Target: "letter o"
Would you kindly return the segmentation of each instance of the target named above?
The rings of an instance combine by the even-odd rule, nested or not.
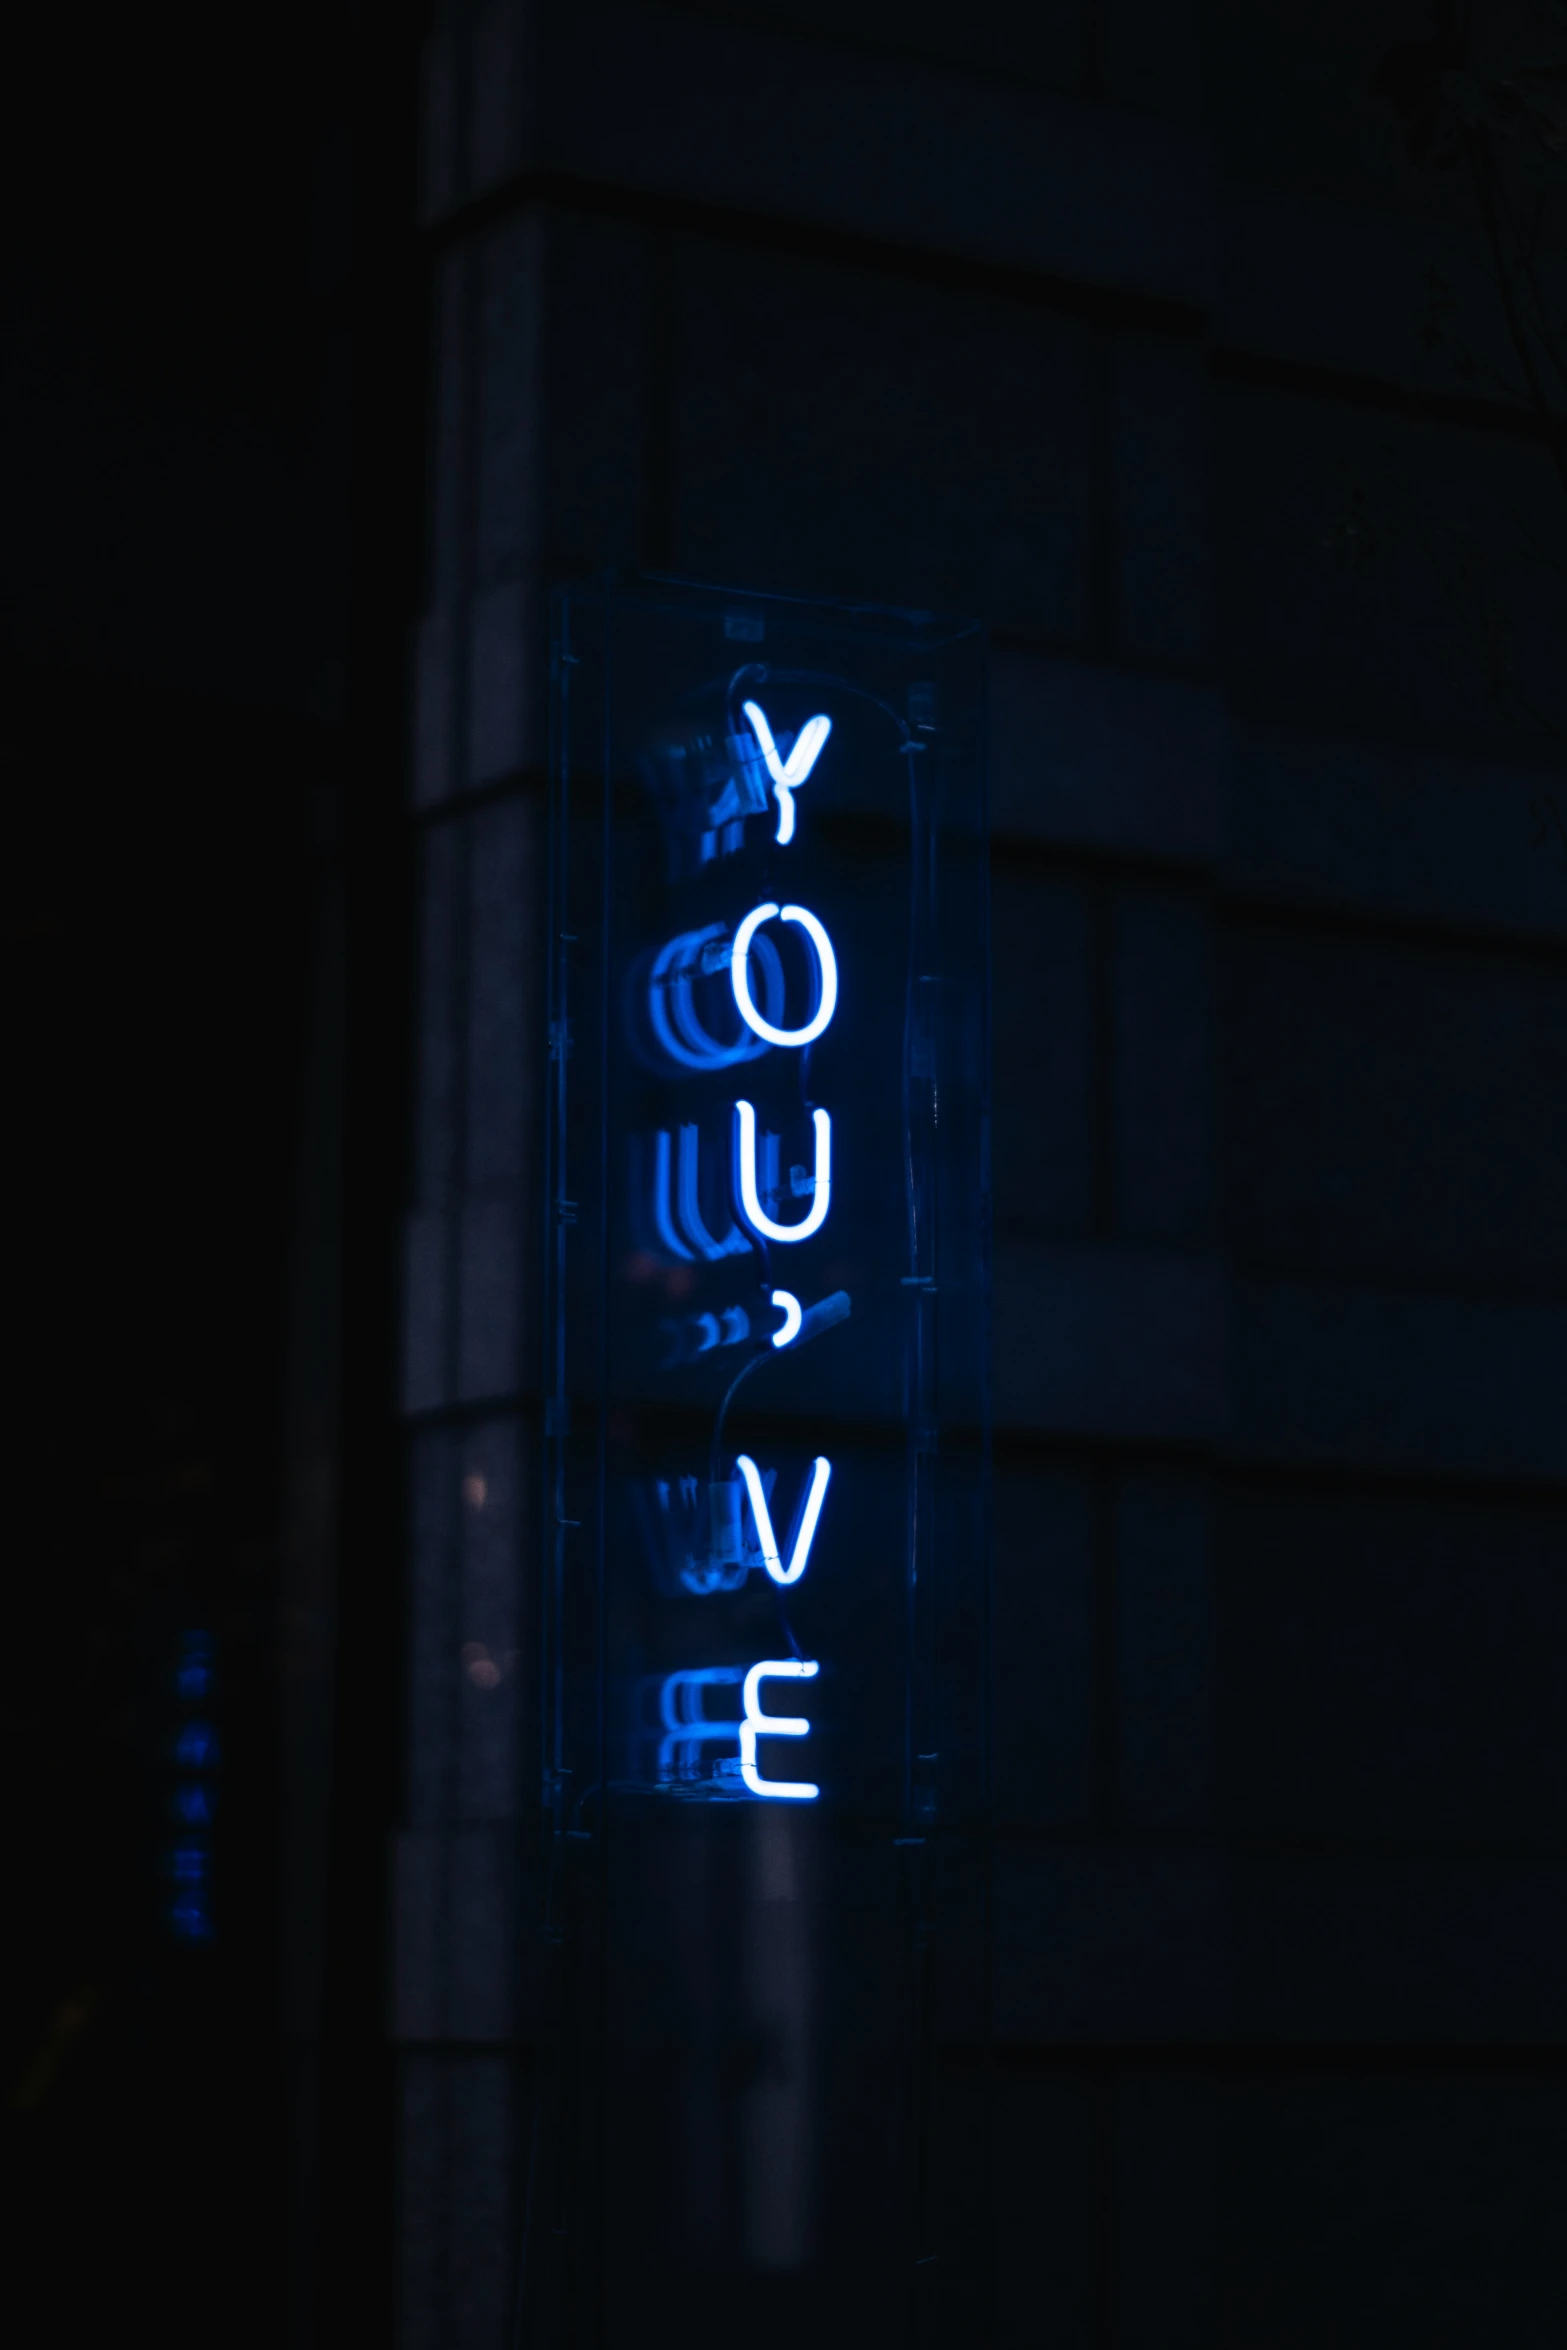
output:
[[[808,1045],[822,1035],[832,1020],[836,1006],[838,985],[836,960],[829,936],[820,921],[804,907],[766,902],[750,910],[737,929],[731,955],[731,972],[734,996],[741,1018],[753,1033],[770,1044],[788,1048]],[[762,1018],[751,995],[748,961],[752,940],[760,925],[775,918],[800,925],[810,940],[817,960],[819,979],[819,1001],[814,1017],[799,1029],[783,1029]]]

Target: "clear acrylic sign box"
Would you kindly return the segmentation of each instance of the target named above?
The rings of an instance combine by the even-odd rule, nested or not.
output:
[[[937,617],[614,577],[559,596],[554,604],[540,1826],[529,1929],[549,1987],[520,2280],[525,2341],[682,2346],[713,2328],[752,2344],[984,2338],[988,1540],[988,942],[983,631]]]

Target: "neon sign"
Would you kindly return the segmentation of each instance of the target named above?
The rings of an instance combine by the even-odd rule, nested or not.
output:
[[[730,1068],[772,1052],[806,1053],[831,1027],[839,1000],[838,962],[827,927],[808,906],[768,899],[750,907],[728,936],[721,922],[682,932],[658,950],[648,970],[646,997],[650,1034],[677,1070],[705,1073]],[[781,1137],[760,1130],[754,1102],[741,1096],[731,1103],[729,1226],[715,1231],[701,1200],[701,1130],[694,1121],[656,1132],[653,1143],[651,1225],[659,1245],[677,1263],[694,1264],[804,1243],[824,1230],[832,1205],[832,1120],[826,1107],[811,1107],[812,1160],[780,1177]],[[818,1664],[798,1658],[756,1664],[745,1674],[740,1718],[709,1717],[708,1694],[740,1680],[737,1667],[683,1668],[664,1677],[659,1696],[659,1775],[680,1778],[700,1774],[715,1743],[735,1742],[741,1786],[757,1800],[812,1801],[821,1791],[814,1781],[776,1779],[760,1768],[758,1740],[809,1735],[807,1718],[766,1714],[759,1698],[764,1680],[815,1678]],[[801,1490],[786,1547],[779,1544],[769,1505],[774,1476],[741,1452],[732,1476],[712,1481],[706,1558],[694,1544],[676,1570],[680,1586],[695,1593],[738,1589],[757,1565],[778,1589],[792,1588],[806,1575],[832,1474],[831,1462],[818,1455]],[[778,812],[775,846],[785,848],[797,838],[795,794],[811,775],[833,729],[825,712],[807,717],[784,755],[761,704],[747,699],[742,710],[771,781]],[[806,1312],[793,1292],[778,1287],[769,1299],[784,1321],[762,1342],[772,1353],[791,1348],[848,1315],[845,1292]],[[673,1327],[675,1364],[750,1336],[745,1309],[733,1307]],[[787,984],[783,960],[766,926],[792,929],[807,949],[809,970],[803,1018],[785,1026]],[[698,986],[726,971],[736,1021],[732,1035],[715,1033],[717,1004],[697,1001]],[[786,1199],[805,1203],[799,1214],[779,1214]],[[749,1539],[741,1523],[741,1494],[749,1517]],[[670,1487],[660,1488],[666,1520]]]
[[[822,713],[808,719],[795,739],[787,763],[780,760],[768,721],[758,704],[749,700],[743,704],[743,713],[753,732],[772,782],[779,809],[777,845],[787,845],[793,837],[796,817],[792,794],[807,780],[831,732],[831,719]]]
[[[533,2332],[602,2330],[593,2281],[613,2272],[667,2282],[681,2308],[710,2281],[731,2321],[755,2331],[786,2268],[790,2310],[825,2322],[841,2275],[873,2287],[912,2247],[953,2246],[936,2170],[905,2214],[904,2132],[863,2132],[894,2081],[915,2116],[940,2072],[929,2051],[970,2037],[988,1946],[975,1930],[984,1893],[988,1510],[985,696],[983,632],[967,621],[611,574],[553,599],[548,866],[541,1291],[507,1314],[470,1278],[465,1223],[440,1268],[455,1379],[486,1415],[505,1343],[538,1332],[537,1673],[518,1679],[524,1731],[538,1720],[539,1831],[522,1884],[544,1946],[553,2089],[541,2099],[523,2304]],[[529,1157],[529,1126],[469,1126],[475,1183]],[[867,2193],[841,2197],[829,2150],[853,2143]],[[494,1571],[463,1521],[462,1575]],[[947,2163],[947,2124],[918,2131]]]
[[[771,1716],[760,1709],[761,1684],[768,1679],[812,1679],[820,1669],[815,1661],[788,1659],[758,1662],[747,1671],[743,1686],[744,1713],[739,1732],[741,1777],[754,1795],[771,1799],[809,1801],[817,1799],[821,1789],[814,1783],[775,1780],[761,1776],[757,1759],[758,1740],[761,1736],[800,1738],[809,1734],[810,1722],[803,1717]]]

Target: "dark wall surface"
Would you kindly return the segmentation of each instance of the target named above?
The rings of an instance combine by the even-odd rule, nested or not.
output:
[[[153,21],[98,9],[23,12],[8,62],[3,603],[6,1315],[5,1966],[6,2332],[16,2341],[72,2345],[122,2330],[270,2345],[286,2337],[301,2250],[291,2152],[299,2102],[285,2048],[284,1689],[318,1681],[311,1622],[289,1622],[283,1560],[298,1531],[299,1356],[310,1348],[298,1277],[317,1217],[307,1142],[327,985],[319,934],[343,777],[348,679],[346,28],[335,11],[283,9],[241,26],[180,8]]]
[[[1567,878],[1548,856],[1558,737],[1518,721],[1523,691],[1551,708],[1562,614],[1543,562],[1488,604],[1520,516],[1553,558],[1564,516],[1547,433],[1495,390],[1506,333],[1485,292],[1464,194],[1415,153],[1431,33],[1418,9],[1146,8],[495,7],[441,21],[426,63],[425,180],[435,262],[436,409],[414,781],[426,828],[426,1114],[471,1023],[447,948],[467,861],[491,875],[505,822],[518,922],[531,902],[543,681],[517,654],[548,580],[622,562],[794,591],[978,611],[991,625],[995,926],[997,2327],[1006,2343],[1474,2342],[1488,2324],[1542,2344],[1567,2320],[1546,2212],[1562,2177],[1557,1588],[1567,1563],[1557,1148]],[[441,1808],[478,1726],[417,1698],[406,1840],[404,2296],[409,2341],[443,2340],[449,2265],[463,2246],[466,2342],[500,2340],[509,2286],[502,2227],[464,2234],[465,2178],[491,2199],[518,2154],[538,2024],[513,1994],[503,1850],[512,1800]],[[530,1307],[485,1225],[505,1193],[426,1155],[410,1220],[408,1405],[416,1457],[434,1462],[435,1422],[528,1414]],[[460,1605],[462,1567],[415,1546],[415,1586]],[[430,1270],[444,1244],[465,1269],[448,1294]],[[1510,702],[1485,631],[1504,629]]]
[[[515,1228],[533,1149],[519,1067],[539,885],[545,588],[613,561],[757,587],[973,610],[991,624],[995,951],[997,2340],[1019,2345],[1558,2343],[1567,2325],[1556,2216],[1567,2179],[1561,1624],[1567,1557],[1567,1270],[1559,1209],[1567,904],[1556,560],[1566,511],[1547,433],[1519,411],[1465,193],[1417,153],[1422,9],[1090,0],[1027,9],[495,0],[418,25],[276,11],[256,28],[37,21],[17,83],[33,177],[7,296],[13,497],[5,535],[12,1146],[15,1359],[8,1806],[19,1963],[5,2028],[29,2302],[62,2342],[152,2309],[170,2339],[306,2340],[320,2226],[320,2334],[484,2350],[507,2341],[535,2021],[519,1992],[506,1860],[523,1807],[516,1685],[465,1681],[459,1643],[526,1610],[527,1418],[537,1331]],[[216,1633],[225,1776],[218,1941],[179,1951],[161,1937],[170,1660],[186,1628]],[[483,1479],[491,1516],[444,1549],[407,1520],[390,1396],[393,1352],[415,1495]]]

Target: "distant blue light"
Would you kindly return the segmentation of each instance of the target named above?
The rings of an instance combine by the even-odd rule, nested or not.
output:
[[[198,1825],[210,1823],[215,1814],[216,1800],[211,1790],[199,1783],[177,1786],[173,1799],[173,1808],[177,1816],[187,1824]]]
[[[831,1474],[830,1463],[823,1457],[816,1458],[792,1534],[788,1565],[782,1562],[760,1473],[751,1457],[741,1454],[735,1463],[745,1486],[763,1563],[771,1580],[785,1587],[798,1581],[805,1571]]]
[[[186,1725],[181,1731],[175,1747],[176,1761],[188,1768],[212,1767],[217,1763],[219,1754],[217,1736],[211,1724],[199,1720]]]
[[[781,761],[767,719],[758,704],[748,700],[741,708],[752,729],[773,783],[779,810],[776,844],[787,845],[794,835],[796,815],[792,794],[807,780],[832,730],[831,718],[822,713],[808,719],[796,738],[786,762]]]
[[[753,1104],[743,1100],[735,1103],[735,1151],[738,1206],[745,1221],[756,1234],[779,1244],[801,1243],[814,1235],[825,1222],[831,1202],[831,1123],[829,1113],[820,1107],[813,1112],[815,1163],[813,1176],[807,1179],[813,1204],[802,1222],[786,1226],[768,1216],[761,1205],[757,1176],[757,1122]]]
[[[187,1629],[180,1636],[181,1653],[175,1676],[176,1688],[180,1698],[191,1699],[207,1696],[210,1689],[212,1673],[212,1634],[204,1629]]]
[[[201,1901],[187,1897],[174,1903],[169,1912],[170,1922],[176,1933],[187,1940],[211,1940],[214,1930],[209,1912]]]
[[[769,1044],[786,1048],[802,1047],[816,1040],[830,1024],[836,1007],[838,987],[836,958],[829,936],[817,917],[801,906],[764,902],[747,913],[736,931],[730,957],[732,984],[736,1004],[747,1027]],[[817,1001],[814,1013],[803,1026],[789,1031],[759,1013],[751,992],[748,961],[759,926],[775,918],[802,927],[813,944],[818,972]]]
[[[760,1708],[761,1685],[768,1679],[811,1679],[819,1673],[817,1662],[790,1659],[762,1661],[750,1667],[743,1684],[743,1718],[739,1727],[741,1775],[746,1786],[756,1796],[774,1800],[811,1801],[821,1793],[816,1783],[762,1779],[757,1766],[757,1741],[762,1736],[804,1737],[810,1733],[811,1723],[803,1717],[768,1716]]]
[[[785,1315],[784,1326],[772,1336],[772,1346],[780,1349],[789,1346],[799,1332],[804,1317],[802,1309],[795,1295],[781,1289],[771,1291],[771,1304]]]
[[[206,1848],[199,1845],[176,1846],[169,1855],[171,1873],[175,1883],[188,1886],[200,1884],[206,1876],[210,1857]]]

